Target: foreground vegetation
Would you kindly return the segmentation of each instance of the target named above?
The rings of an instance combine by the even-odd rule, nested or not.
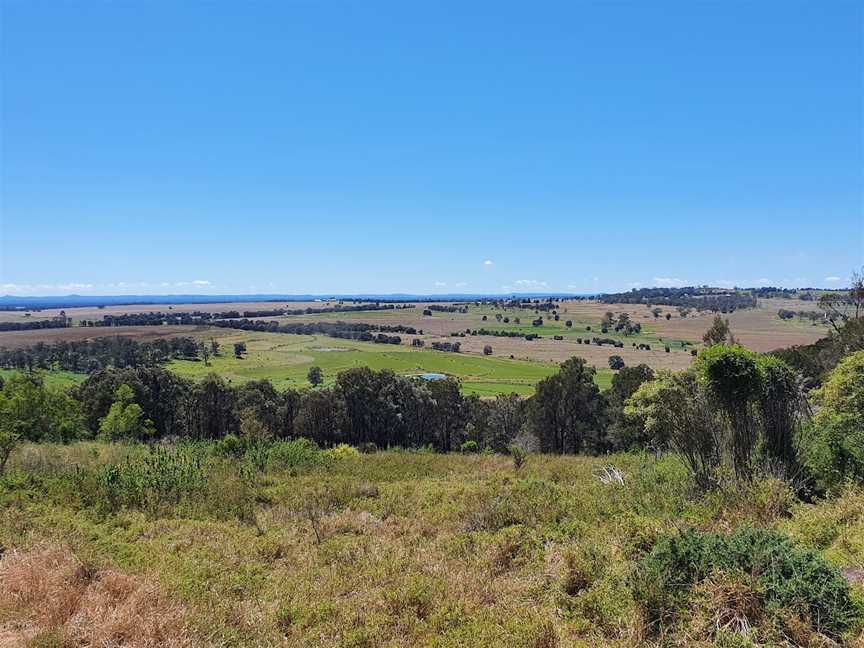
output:
[[[19,582],[3,582],[30,555],[29,569],[38,574],[40,556],[75,558],[92,574],[114,573],[157,587],[154,597],[171,612],[169,630],[177,645],[397,646],[824,645],[861,641],[862,589],[847,585],[839,570],[864,568],[864,490],[848,486],[833,500],[801,503],[783,480],[762,479],[746,487],[700,493],[680,459],[628,453],[599,458],[532,455],[517,469],[512,457],[401,452],[362,453],[343,447],[324,452],[301,440],[245,450],[222,442],[166,448],[93,443],[24,445],[14,452],[0,485],[0,543],[8,551],[0,566],[0,629],[29,638],[32,645],[57,645],[77,631],[66,614]],[[106,623],[125,609],[118,604],[93,621]],[[111,640],[135,646],[136,634],[121,635]]]
[[[25,646],[316,646],[833,646],[864,643],[864,334],[864,281],[850,300],[835,302],[832,335],[812,346],[759,355],[736,344],[728,323],[718,316],[703,338],[705,346],[688,371],[656,371],[645,365],[620,367],[606,392],[599,391],[593,368],[576,356],[539,381],[534,397],[500,396],[491,401],[464,395],[454,378],[427,381],[360,366],[339,372],[328,386],[319,367],[307,373],[311,388],[278,390],[267,379],[234,385],[213,373],[191,382],[159,366],[96,367],[82,384],[69,389],[47,386],[35,375],[13,376],[0,389],[0,642]]]

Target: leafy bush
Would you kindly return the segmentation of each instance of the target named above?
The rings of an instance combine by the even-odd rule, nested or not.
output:
[[[321,459],[321,453],[317,445],[311,440],[304,438],[300,438],[292,441],[275,443],[270,447],[268,455],[268,467],[275,469],[293,469],[318,464]]]
[[[214,444],[213,450],[216,455],[227,458],[233,457],[235,458],[240,456],[244,453],[245,445],[236,435],[229,434]]]
[[[472,440],[468,440],[460,445],[460,450],[463,454],[468,453],[474,453],[478,452],[479,447],[476,441]]]
[[[835,490],[846,481],[864,482],[864,350],[848,356],[831,372],[825,384],[815,395],[820,408],[802,434],[800,439],[805,463],[815,478],[819,487],[824,490]]]
[[[640,563],[634,578],[634,597],[644,608],[649,621],[662,627],[684,620],[682,614],[689,604],[693,587],[721,573],[753,578],[765,609],[781,617],[785,613],[808,617],[817,630],[837,638],[856,620],[858,613],[851,599],[848,584],[839,572],[814,552],[796,547],[786,536],[775,532],[744,527],[728,536],[690,531],[678,536],[662,538]]]
[[[100,466],[93,470],[80,470],[75,476],[84,502],[106,512],[115,511],[124,507],[144,508],[152,512],[167,505],[175,505],[185,498],[201,491],[207,476],[203,460],[203,453],[193,446],[181,446],[177,448],[163,448],[155,445],[150,453],[142,457],[131,457],[122,463]]]
[[[351,458],[359,456],[359,451],[355,448],[347,444],[341,443],[325,451],[326,456],[331,459],[338,460]]]

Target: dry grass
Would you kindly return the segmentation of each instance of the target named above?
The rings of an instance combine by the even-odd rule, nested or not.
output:
[[[174,337],[218,337],[222,332],[203,326],[129,326],[127,327],[76,327],[22,331],[10,331],[0,332],[0,347],[13,349],[30,347],[40,342],[51,344],[58,342],[75,342],[106,337],[129,337],[141,342]]]
[[[185,623],[186,612],[182,606],[167,599],[154,584],[112,570],[94,571],[85,566],[72,552],[58,545],[44,545],[29,551],[14,551],[5,555],[0,563],[0,646],[24,646],[36,638],[52,637],[57,645],[141,648],[179,648],[192,645]]]

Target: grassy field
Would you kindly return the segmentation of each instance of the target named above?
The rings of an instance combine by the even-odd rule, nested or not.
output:
[[[429,372],[443,373],[460,378],[466,393],[475,393],[483,396],[513,392],[525,395],[533,394],[535,382],[557,371],[557,363],[483,357],[479,355],[413,349],[403,345],[384,345],[337,339],[324,336],[308,336],[232,331],[219,337],[223,352],[219,357],[211,358],[209,367],[202,362],[174,361],[167,366],[180,375],[197,378],[213,371],[233,381],[269,378],[280,388],[308,386],[307,375],[310,366],[320,366],[323,372],[326,384],[332,382],[338,372],[352,367],[367,366],[375,370],[388,369],[403,375],[416,375]],[[606,389],[611,382],[612,371],[602,368],[597,375],[597,384]],[[246,342],[248,352],[243,359],[236,359],[231,351],[234,342]]]
[[[562,301],[557,323],[549,313],[543,313],[544,325],[534,328],[530,321],[539,316],[529,309],[501,309],[470,305],[467,313],[434,312],[432,316],[423,316],[424,303],[402,310],[300,315],[264,319],[285,322],[334,321],[400,324],[424,331],[422,335],[403,335],[402,346],[367,344],[319,336],[299,336],[253,333],[205,327],[120,327],[108,329],[71,328],[0,333],[0,346],[14,347],[107,335],[122,335],[144,340],[183,334],[203,340],[216,337],[223,341],[223,356],[213,359],[209,368],[201,362],[175,362],[170,367],[182,375],[199,377],[212,370],[235,382],[268,377],[281,387],[305,385],[308,369],[315,364],[323,369],[326,381],[332,381],[339,370],[363,365],[407,375],[428,372],[446,373],[462,379],[465,392],[488,396],[500,393],[532,394],[537,381],[554,372],[558,363],[577,355],[598,369],[597,384],[608,388],[613,374],[607,368],[610,355],[620,355],[628,366],[644,363],[656,369],[682,370],[692,363],[691,349],[697,348],[714,315],[707,313],[681,318],[676,309],[664,309],[658,319],[644,305],[609,305],[591,301]],[[760,300],[759,308],[739,311],[728,315],[733,332],[744,345],[759,351],[812,342],[827,334],[826,326],[778,319],[777,309],[814,310],[814,303],[795,300]],[[471,336],[458,338],[464,353],[454,354],[414,349],[408,345],[418,336],[429,346],[435,341],[453,341],[451,333],[482,328],[540,334],[543,338],[531,341],[518,338]],[[627,313],[643,327],[639,335],[601,334],[599,324],[604,312]],[[67,315],[77,320],[113,314],[167,310],[165,306],[143,305],[67,310]],[[279,302],[184,305],[172,305],[172,312],[263,309],[287,306]],[[624,343],[624,348],[579,344],[577,338],[611,337]],[[233,341],[246,341],[250,354],[243,360],[236,360],[230,348]],[[334,306],[331,302],[288,303],[291,308]],[[61,385],[81,378],[70,374],[47,377]],[[24,313],[4,312],[0,319],[21,322]],[[36,318],[55,315],[55,310],[33,313]],[[486,344],[493,347],[492,357],[482,355]],[[496,313],[511,319],[509,323],[495,321]],[[651,345],[651,351],[635,349],[639,343]],[[565,327],[566,320],[574,322],[572,327]]]
[[[66,371],[36,371],[35,373],[43,380],[46,385],[61,388],[65,388],[76,385],[83,381],[86,377],[85,375]],[[18,370],[0,369],[0,378],[6,379],[11,377],[20,373]]]
[[[717,572],[694,586],[661,628],[649,622],[651,600],[639,586],[647,553],[662,539],[689,530],[726,534],[745,527],[787,533],[800,548],[812,550],[839,569],[864,570],[864,491],[849,489],[839,499],[809,505],[796,500],[785,483],[767,478],[745,488],[698,495],[678,459],[625,454],[596,458],[533,455],[519,472],[509,457],[395,452],[366,455],[340,451],[295,453],[255,473],[240,459],[207,458],[208,478],[167,489],[157,484],[124,498],[120,481],[112,494],[101,490],[96,476],[106,466],[141,461],[148,453],[140,446],[81,443],[65,446],[24,446],[14,453],[0,486],[0,646],[104,645],[149,646],[421,647],[456,648],[480,646],[518,648],[669,646],[862,646],[860,620],[832,640],[813,631],[810,618],[766,604],[766,594],[748,577]],[[605,483],[599,478],[609,463],[621,470],[624,484]],[[859,584],[853,589],[860,602],[864,591]]]

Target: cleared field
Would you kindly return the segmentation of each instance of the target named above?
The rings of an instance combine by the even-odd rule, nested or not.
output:
[[[211,358],[209,367],[200,362],[176,360],[167,366],[180,375],[197,378],[214,371],[232,382],[267,378],[280,388],[308,386],[307,375],[310,366],[320,366],[323,372],[326,384],[332,382],[339,371],[355,367],[367,366],[376,370],[389,369],[400,375],[416,375],[429,372],[445,373],[461,379],[465,392],[486,396],[513,392],[525,395],[533,393],[536,382],[557,371],[557,363],[519,360],[425,350],[416,350],[404,345],[383,345],[330,338],[325,336],[306,336],[235,331],[226,334],[218,338],[224,349],[219,357]],[[233,342],[242,342],[247,344],[247,355],[242,359],[234,358],[232,351]],[[611,383],[611,370],[598,371],[598,384],[604,388]]]
[[[86,377],[85,375],[66,371],[37,371],[36,375],[40,377],[46,385],[61,388],[65,388],[73,386],[83,381]],[[19,370],[4,369],[0,369],[0,378],[7,379],[19,374]]]
[[[198,377],[214,370],[230,380],[271,379],[280,387],[305,385],[308,368],[319,365],[331,381],[337,372],[352,367],[367,366],[407,375],[426,372],[442,372],[462,379],[466,392],[487,396],[505,392],[532,394],[537,381],[556,370],[556,364],[576,355],[598,369],[597,383],[604,387],[610,384],[612,372],[607,369],[610,355],[620,355],[628,366],[644,363],[656,369],[684,369],[692,363],[691,349],[699,348],[702,336],[715,315],[694,313],[683,319],[675,308],[663,308],[656,318],[648,306],[577,300],[560,302],[557,322],[551,313],[537,313],[529,309],[469,305],[467,313],[434,312],[430,317],[422,312],[430,303],[418,302],[410,309],[293,315],[262,320],[281,322],[346,322],[412,326],[423,334],[402,334],[402,346],[371,344],[318,336],[300,336],[249,332],[200,326],[143,326],[100,328],[76,327],[0,333],[0,347],[21,348],[41,342],[71,341],[121,335],[144,341],[182,335],[204,340],[214,337],[223,342],[223,354],[206,367],[202,362],[175,362],[170,366],[180,374]],[[734,334],[742,344],[760,352],[815,341],[827,334],[827,327],[797,320],[782,320],[776,315],[779,308],[797,311],[816,310],[814,302],[785,299],[760,300],[758,309],[738,311],[727,316]],[[171,312],[212,312],[336,306],[334,302],[248,302],[170,305]],[[168,305],[145,305],[66,309],[73,322],[110,315],[170,310]],[[603,335],[599,322],[608,310],[616,316],[626,313],[643,328],[640,333],[628,336],[611,331]],[[519,337],[452,335],[480,329],[537,334],[542,338],[529,341]],[[434,341],[459,341],[463,352],[458,355],[428,350]],[[596,336],[621,340],[624,348],[578,343]],[[234,359],[231,344],[245,340],[250,351],[244,360]],[[24,321],[23,312],[0,312],[0,321]],[[55,309],[33,313],[32,318],[52,317],[60,312]],[[409,346],[415,337],[425,341],[427,350],[417,350]],[[540,316],[544,323],[536,328],[530,322]],[[492,356],[482,355],[487,344],[493,348]],[[650,345],[651,351],[637,349],[638,344]]]
[[[0,347],[13,349],[30,347],[40,342],[47,344],[64,341],[68,342],[118,336],[134,338],[139,341],[151,341],[156,339],[183,336],[208,338],[217,335],[210,327],[198,326],[131,326],[127,327],[113,327],[95,328],[74,327],[55,329],[46,329],[26,331],[10,331],[0,332]]]

